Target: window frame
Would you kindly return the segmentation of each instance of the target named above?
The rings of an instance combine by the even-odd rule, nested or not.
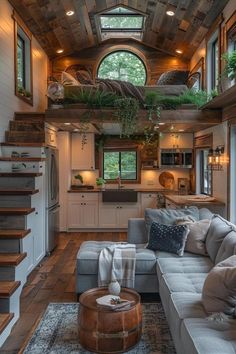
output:
[[[32,48],[32,35],[21,19],[14,10],[12,17],[14,21],[14,57],[15,89],[15,95],[29,105],[33,106],[33,71]],[[20,37],[24,43],[24,89],[30,92],[29,98],[20,92],[18,84],[18,60],[17,56],[18,52],[18,37]],[[26,41],[27,39],[28,51],[29,55],[26,52]],[[26,74],[26,65],[30,66]],[[22,32],[26,40],[25,40],[21,34]],[[27,59],[26,57],[27,54]],[[27,77],[28,74],[28,79]]]
[[[125,183],[129,184],[140,183],[141,178],[140,173],[140,149],[137,147],[129,146],[131,147],[109,147],[103,148],[102,155],[102,171],[102,175],[104,179],[104,153],[107,152],[119,152],[119,170],[121,175],[121,153],[124,152],[131,152],[135,151],[136,153],[136,179],[121,179],[122,182]],[[113,184],[117,183],[116,179],[106,179],[107,182]]]
[[[211,47],[210,53],[210,57],[211,71],[210,69],[211,75],[210,81],[211,85],[211,90],[213,90],[217,88],[217,82],[218,78],[216,74],[218,71],[218,77],[219,75],[219,40],[217,35],[216,39],[213,40],[210,45]],[[218,55],[216,49],[218,46]]]
[[[148,79],[148,73],[146,65],[143,59],[137,54],[132,51],[125,49],[117,49],[119,50],[115,50],[108,53],[100,59],[100,61],[97,67],[96,74],[97,78],[99,78],[98,74],[99,72],[99,70],[104,60],[109,56],[116,53],[121,52],[125,52],[131,54],[135,56],[140,60],[143,65],[145,72],[145,78],[144,87],[147,83]],[[118,78],[117,80],[119,80]]]
[[[22,57],[23,65],[22,72],[23,78],[22,76],[23,86],[21,87],[25,88],[26,87],[25,84],[25,80],[26,82],[25,77],[25,42],[24,40],[18,32],[17,34],[17,55],[18,53],[19,44],[18,46],[19,40],[22,44]],[[18,73],[18,61],[17,63],[17,75]],[[17,76],[17,82],[18,80],[18,74]],[[18,55],[17,57],[18,60]]]
[[[204,152],[206,151],[209,152],[209,149],[207,148],[198,149],[200,150],[200,193],[203,194],[207,195],[212,196],[213,179],[212,178],[212,170],[207,170],[207,191],[205,191],[205,183],[204,185],[205,177],[205,156]]]
[[[114,14],[104,13],[99,15],[101,32],[143,32],[144,30],[144,16],[140,14],[130,14],[120,13]],[[102,27],[101,17],[138,17],[142,18],[142,24],[140,28],[131,27],[129,28],[116,27],[112,28],[108,28]]]

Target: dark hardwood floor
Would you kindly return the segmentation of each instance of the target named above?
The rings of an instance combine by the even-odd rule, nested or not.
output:
[[[127,236],[126,233],[112,232],[100,233],[97,232],[93,233],[61,233],[58,247],[49,257],[45,257],[37,268],[29,275],[28,280],[22,292],[20,304],[20,318],[14,327],[10,335],[0,350],[0,354],[17,354],[28,339],[36,324],[43,314],[47,306],[51,302],[74,302],[78,299],[75,293],[75,273],[76,255],[82,242],[88,240],[97,240],[126,241]]]

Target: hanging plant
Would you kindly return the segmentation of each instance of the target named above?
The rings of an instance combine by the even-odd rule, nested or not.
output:
[[[123,137],[129,137],[135,132],[137,125],[137,121],[139,108],[139,104],[137,100],[133,98],[125,97],[126,98],[117,99],[115,102],[115,107],[117,110],[115,114],[116,118],[117,117],[121,127],[121,132],[120,136]]]

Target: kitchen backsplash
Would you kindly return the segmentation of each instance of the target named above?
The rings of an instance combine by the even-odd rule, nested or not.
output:
[[[189,169],[172,169],[168,170],[164,169],[166,170],[145,170],[141,171],[141,183],[139,184],[123,184],[126,186],[130,188],[143,188],[141,187],[148,188],[162,188],[164,187],[160,185],[159,180],[159,176],[162,172],[167,171],[172,173],[174,177],[174,189],[178,189],[178,178],[185,178],[189,179],[190,177],[189,173]],[[97,186],[96,185],[96,178],[99,177],[99,172],[100,171],[97,170],[93,171],[72,171],[72,184],[76,184],[76,180],[73,177],[79,173],[83,178],[84,182],[84,184]],[[106,186],[107,188],[112,187],[114,187],[114,184],[108,184],[107,182]]]

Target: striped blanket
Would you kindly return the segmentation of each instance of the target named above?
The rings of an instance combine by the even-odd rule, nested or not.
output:
[[[100,253],[99,258],[98,281],[98,286],[107,286],[112,281],[117,280],[122,287],[134,288],[135,274],[136,252],[136,247],[134,244],[124,243],[118,243],[104,248]]]

